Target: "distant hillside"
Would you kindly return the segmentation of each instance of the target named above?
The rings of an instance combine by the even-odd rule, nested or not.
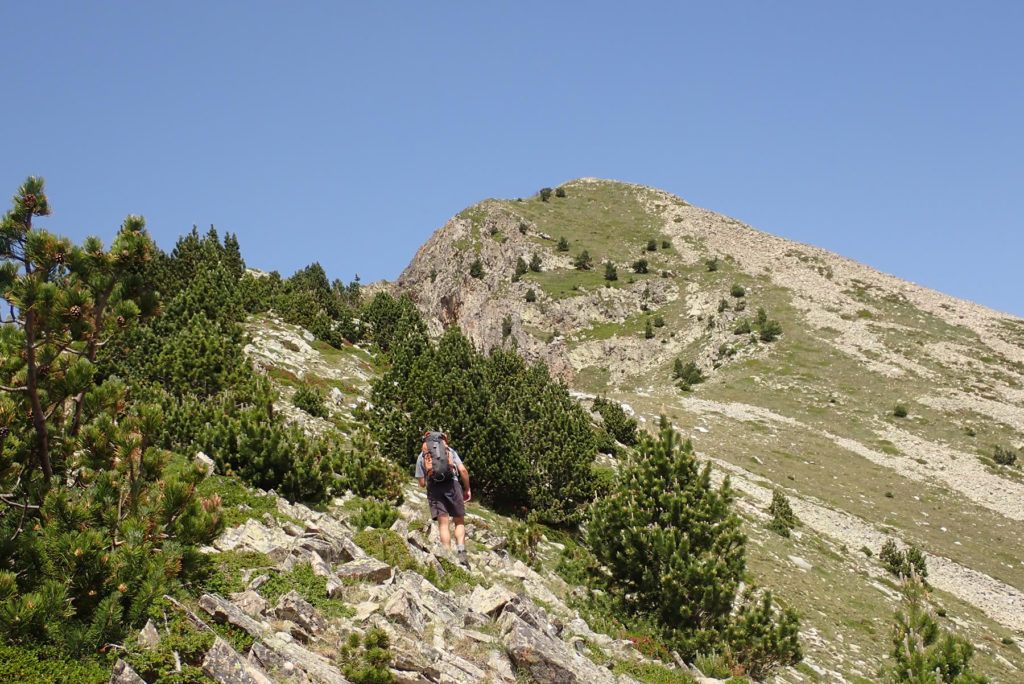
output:
[[[810,619],[815,656],[840,671],[866,673],[885,650],[895,591],[876,556],[887,537],[926,550],[931,579],[953,627],[967,632],[1002,682],[1024,677],[1022,652],[1001,640],[1024,631],[1024,482],[1019,466],[999,466],[993,457],[1019,450],[1024,442],[1024,320],[914,285],[826,251],[773,236],[649,187],[581,178],[558,187],[547,197],[484,201],[457,214],[422,246],[397,283],[412,296],[434,333],[456,323],[480,350],[515,347],[527,360],[542,360],[584,398],[603,395],[625,403],[647,422],[663,412],[695,442],[700,455],[714,460],[744,494],[755,572]],[[765,532],[765,511],[775,488],[786,493],[803,525],[789,541]],[[706,379],[683,391],[675,374],[689,363]],[[588,271],[575,268],[583,251],[593,260]],[[765,322],[782,334],[762,334]]]

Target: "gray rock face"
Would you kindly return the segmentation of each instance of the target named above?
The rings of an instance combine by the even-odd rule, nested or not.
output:
[[[111,677],[108,684],[147,684],[125,661],[118,659],[114,666]]]
[[[508,602],[514,598],[514,594],[500,585],[496,584],[489,589],[484,589],[479,585],[475,587],[469,599],[470,610],[493,617],[501,611]]]
[[[514,663],[527,671],[540,684],[615,684],[616,678],[608,671],[575,652],[568,644],[545,633],[529,624],[506,608],[498,622],[504,634],[503,642]]]
[[[138,635],[138,644],[145,649],[150,650],[156,649],[160,641],[160,637],[152,621],[149,619]]]
[[[257,619],[266,611],[269,606],[268,602],[256,592],[252,590],[247,590],[243,592],[238,592],[231,595],[232,602],[236,605],[246,614]]]
[[[260,667],[244,660],[227,642],[218,637],[206,655],[202,665],[204,673],[223,684],[276,684]]]
[[[275,608],[275,613],[278,618],[291,621],[295,623],[306,632],[312,635],[317,635],[326,630],[327,625],[325,620],[316,609],[293,590],[281,596]]]
[[[367,557],[359,560],[353,560],[339,567],[337,571],[337,576],[343,579],[349,579],[376,582],[383,582],[391,576],[391,566],[376,559],[371,557]]]

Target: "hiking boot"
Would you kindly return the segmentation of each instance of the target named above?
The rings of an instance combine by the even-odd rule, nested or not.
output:
[[[464,545],[458,545],[456,551],[456,556],[459,563],[469,569],[468,557],[467,552]]]

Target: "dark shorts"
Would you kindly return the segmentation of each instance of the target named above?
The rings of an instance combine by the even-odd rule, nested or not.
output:
[[[428,483],[427,494],[431,517],[435,520],[440,516],[459,517],[465,517],[465,504],[461,484],[458,479],[454,479],[450,482],[438,487]]]

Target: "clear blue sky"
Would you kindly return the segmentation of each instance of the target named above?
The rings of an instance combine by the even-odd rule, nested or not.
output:
[[[157,242],[167,251],[193,224],[238,234],[248,264],[285,275],[318,260],[331,278],[394,279],[433,231],[461,209],[486,197],[522,197],[579,176],[596,176],[655,186],[774,234],[820,246],[912,281],[1016,315],[1024,315],[1024,230],[1024,2],[747,2],[64,2],[0,2],[3,146],[0,150],[0,192],[9,196],[27,174],[44,175],[55,214],[42,225],[77,240],[91,233],[109,241],[126,214],[143,213]]]

